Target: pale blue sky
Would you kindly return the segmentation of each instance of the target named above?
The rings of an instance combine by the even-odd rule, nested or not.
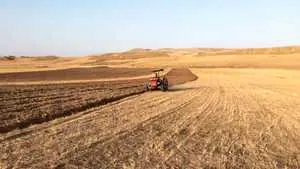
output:
[[[126,0],[10,0],[0,0],[0,55],[12,54],[17,55],[82,55],[125,50],[133,48],[159,48],[172,47],[176,48],[191,47],[260,47],[294,45],[300,45],[300,0],[294,0],[221,0]]]

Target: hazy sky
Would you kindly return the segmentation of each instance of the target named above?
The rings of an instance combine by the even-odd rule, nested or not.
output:
[[[17,55],[80,55],[125,50],[132,48],[193,47],[259,47],[289,45],[300,45],[300,0],[294,0],[170,0],[54,0],[0,0],[0,55],[12,54]]]

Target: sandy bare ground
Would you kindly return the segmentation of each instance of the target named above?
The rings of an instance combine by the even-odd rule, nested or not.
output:
[[[192,69],[194,73],[198,75],[198,80],[174,87],[168,92],[151,92],[127,98],[104,106],[98,107],[61,119],[0,135],[0,168],[286,168],[300,168],[300,72],[291,70],[261,69]]]

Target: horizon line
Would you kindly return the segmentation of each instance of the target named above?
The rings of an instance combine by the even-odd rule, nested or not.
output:
[[[278,45],[274,45],[266,47],[177,47],[171,47],[153,48],[145,48],[139,47],[133,48],[129,48],[125,50],[113,50],[106,52],[102,52],[90,54],[74,55],[62,55],[54,54],[36,55],[31,55],[13,54],[4,54],[6,55],[0,54],[0,57],[10,56],[23,57],[66,57],[82,57],[100,55],[118,53],[122,53],[137,50],[149,50],[153,51],[160,50],[181,49],[215,49],[234,50],[253,49],[266,49],[285,48],[300,48],[300,44],[298,45],[284,45],[280,46]]]

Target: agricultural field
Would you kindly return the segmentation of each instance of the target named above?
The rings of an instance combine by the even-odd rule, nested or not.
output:
[[[73,114],[90,108],[95,107],[133,95],[145,92],[145,83],[149,79],[143,78],[142,79],[98,82],[78,83],[51,84],[31,85],[2,85],[0,90],[1,96],[0,109],[1,107],[0,118],[1,122],[0,127],[0,133],[7,132],[17,128],[25,128],[33,124],[36,124],[52,120],[56,118]],[[41,80],[45,80],[45,77],[60,79],[65,74],[57,73],[57,71],[50,71],[48,72],[41,72],[39,75],[37,72],[27,73],[15,73],[1,74],[6,76],[8,80],[12,79],[17,80],[21,79],[30,81],[39,77]],[[178,84],[197,79],[188,69],[187,69],[174,69],[166,74],[172,84]],[[118,77],[126,73],[126,69],[120,70],[113,70],[106,68],[109,70],[102,71],[101,77]],[[140,69],[137,69],[134,75],[138,75],[143,73],[143,71],[139,72]],[[127,76],[134,72],[131,68]],[[79,72],[75,78],[80,77],[80,73]],[[70,76],[66,76],[70,79],[75,77]],[[151,72],[148,69],[144,71]],[[69,73],[70,69],[65,71]],[[82,73],[86,73],[85,69]],[[89,73],[93,72],[91,69]],[[111,73],[114,76],[110,76]],[[63,70],[58,71],[62,72]]]
[[[0,77],[1,81],[0,84],[13,82],[25,82],[25,84],[32,82],[45,82],[49,83],[54,82],[60,82],[67,81],[67,82],[79,80],[80,81],[86,80],[109,79],[123,78],[143,76],[150,75],[153,69],[149,68],[120,68],[100,67],[92,67],[88,68],[75,68],[55,70],[36,71],[30,72],[18,72],[4,73],[0,73]]]
[[[135,95],[103,105],[80,111],[73,115],[9,132],[0,134],[0,159],[2,168],[300,168],[300,88],[300,74],[298,70],[258,69],[200,69],[196,68],[190,70],[198,76],[197,80],[171,87],[169,92],[151,92]],[[70,89],[69,93],[75,95],[76,88]],[[97,90],[95,86],[95,91],[80,96],[84,98]],[[79,102],[73,101],[69,105],[76,106]]]
[[[0,88],[1,98],[0,106],[1,110],[0,118],[1,122],[0,127],[0,132],[6,132],[18,128],[24,128],[29,126],[32,124],[40,123],[71,114],[87,109],[94,106],[100,105],[137,93],[141,93],[143,90],[143,82],[146,80],[138,80],[134,81],[125,81],[103,82],[96,82],[73,84],[34,85],[30,86],[5,86]]]
[[[300,82],[299,47],[272,49],[238,49],[234,50],[216,49],[160,49],[156,51],[137,49],[128,52],[68,59],[62,58],[19,58],[14,61],[0,61],[0,65],[10,62],[7,66],[0,69],[0,169],[19,168],[137,168],[145,169],[162,168],[263,168],[296,169],[300,168]],[[152,70],[158,67],[165,68],[171,86],[167,92],[155,91],[145,92],[144,84],[148,81]],[[16,65],[20,68],[12,71]],[[56,67],[51,63],[57,63]]]

